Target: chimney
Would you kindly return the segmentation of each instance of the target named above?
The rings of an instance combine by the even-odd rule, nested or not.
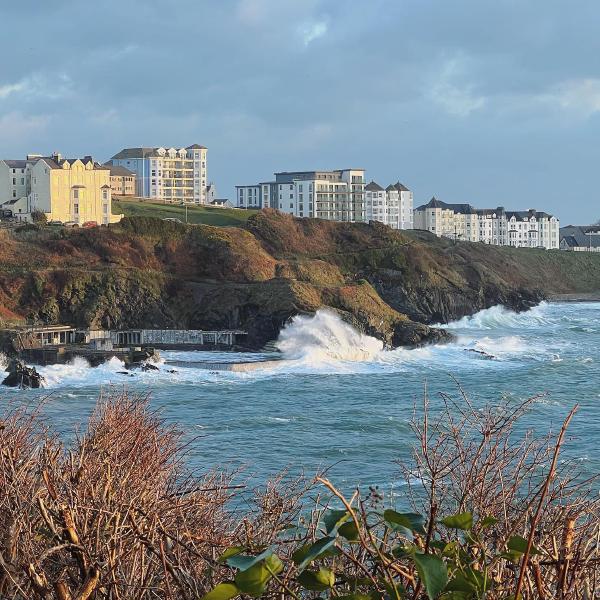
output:
[[[55,162],[59,162],[62,160],[62,156],[58,151],[57,153],[56,151],[52,153],[51,157]]]

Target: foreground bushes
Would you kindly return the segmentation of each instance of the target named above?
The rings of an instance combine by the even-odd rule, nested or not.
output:
[[[557,460],[571,413],[557,437],[514,436],[514,426],[533,402],[474,410],[467,399],[444,397],[445,407],[434,420],[426,401],[421,419],[412,423],[417,440],[413,462],[399,466],[406,474],[406,494],[395,507],[376,489],[343,493],[322,475],[311,481],[282,476],[253,492],[233,483],[234,473],[214,472],[195,478],[184,467],[185,449],[181,435],[150,410],[146,399],[122,395],[100,400],[86,431],[65,449],[35,412],[11,410],[0,421],[0,598],[87,599],[203,598],[217,600],[237,597],[382,599],[561,598],[595,598],[600,591],[599,502],[592,492],[596,482],[582,479],[572,463]]]

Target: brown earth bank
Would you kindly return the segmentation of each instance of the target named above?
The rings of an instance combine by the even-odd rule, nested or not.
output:
[[[448,333],[429,325],[451,321],[497,304],[521,312],[552,295],[600,293],[600,256],[552,251],[499,247],[441,239],[422,231],[398,232],[379,224],[353,224],[294,218],[268,209],[249,218],[244,228],[188,225],[144,217],[127,218],[114,227],[80,230],[23,228],[12,233],[0,231],[0,325],[22,322],[62,323],[103,328],[238,328],[248,331],[247,346],[258,349],[274,338],[293,315],[309,314],[326,307],[338,312],[347,322],[392,346],[411,346],[450,339]]]

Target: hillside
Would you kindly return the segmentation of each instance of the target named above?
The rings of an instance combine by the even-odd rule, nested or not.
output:
[[[600,290],[600,256],[495,247],[440,239],[423,232],[396,232],[382,225],[337,223],[293,218],[270,210],[251,215],[244,227],[189,226],[147,217],[126,218],[117,226],[87,230],[51,229],[0,234],[0,321],[15,322],[30,318],[49,323],[59,322],[115,328],[138,327],[241,328],[249,331],[248,344],[255,349],[276,338],[281,327],[291,316],[331,306],[357,327],[391,345],[409,345],[443,339],[445,334],[426,325],[452,320],[498,303],[522,311],[549,294],[596,292]]]

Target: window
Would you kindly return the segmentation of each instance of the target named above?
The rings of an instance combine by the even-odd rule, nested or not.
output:
[[[13,198],[16,198],[16,191],[12,190],[14,191],[12,192]]]
[[[75,204],[74,205],[74,214],[77,215],[79,214],[79,204],[77,203]]]
[[[293,199],[294,195],[292,194],[289,195],[290,199]]]
[[[74,189],[73,192],[73,198],[75,199],[79,199],[79,191],[78,189]]]
[[[16,185],[16,178],[13,178],[12,181],[13,185]]]

